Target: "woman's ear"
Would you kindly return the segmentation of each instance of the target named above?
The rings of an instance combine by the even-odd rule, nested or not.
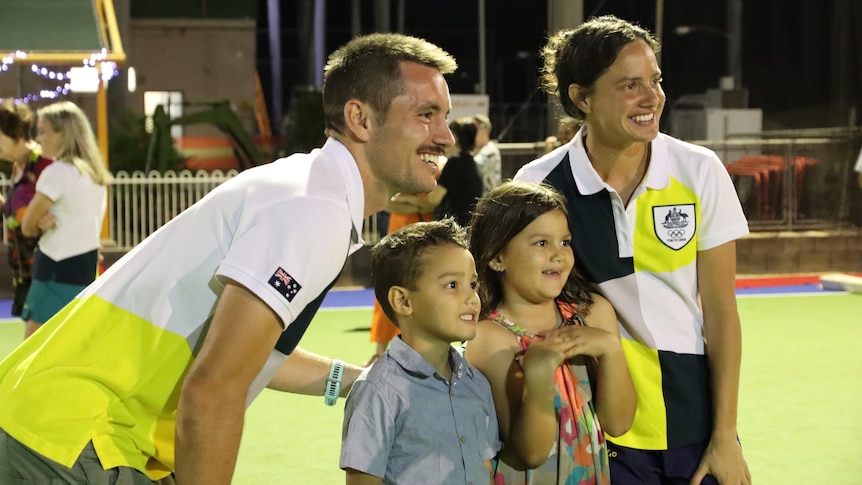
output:
[[[590,113],[588,94],[586,90],[580,84],[573,83],[568,86],[568,95],[570,99],[580,110],[586,114]]]
[[[370,106],[356,99],[350,99],[344,106],[343,111],[347,130],[352,133],[354,137],[360,141],[367,141],[370,137],[369,128],[370,130],[370,116],[372,115]]]
[[[409,290],[399,286],[394,286],[389,289],[387,296],[390,304],[394,311],[397,315],[408,316],[412,314],[412,307],[409,298]]]

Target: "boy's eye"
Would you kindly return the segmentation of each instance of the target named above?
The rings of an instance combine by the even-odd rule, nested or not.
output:
[[[571,246],[571,239],[567,239],[562,242],[562,246],[567,247]]]
[[[457,288],[457,284],[455,281],[451,281],[446,284],[446,288],[452,289]]]
[[[470,285],[471,289],[475,290],[478,289],[479,284],[476,281],[472,281]]]
[[[535,243],[539,246],[545,246],[547,245],[547,241],[543,240],[542,240]]]

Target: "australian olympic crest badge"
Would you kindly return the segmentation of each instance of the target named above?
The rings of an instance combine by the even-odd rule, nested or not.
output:
[[[654,206],[652,209],[655,234],[661,242],[672,249],[677,250],[681,249],[691,241],[696,231],[697,224],[696,219],[695,204],[680,204],[678,205]]]

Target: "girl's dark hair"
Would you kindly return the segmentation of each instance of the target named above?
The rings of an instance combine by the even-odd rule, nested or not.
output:
[[[470,226],[470,248],[476,262],[481,303],[481,317],[485,318],[502,303],[502,284],[498,275],[489,265],[514,237],[541,215],[554,210],[559,210],[567,215],[565,198],[552,187],[523,181],[508,181],[489,192],[478,201]],[[575,306],[582,315],[586,315],[593,302],[590,295],[591,285],[574,267],[558,299]]]
[[[588,94],[596,81],[615,61],[620,50],[629,43],[642,39],[657,53],[660,49],[660,44],[650,32],[634,24],[610,15],[590,19],[575,29],[564,29],[551,36],[540,53],[544,63],[541,73],[541,86],[551,96],[557,96],[565,113],[581,122],[585,121],[585,115],[567,93],[570,85],[577,84],[583,88],[582,94]]]

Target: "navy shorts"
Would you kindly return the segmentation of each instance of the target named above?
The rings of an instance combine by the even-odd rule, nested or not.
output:
[[[676,448],[669,450],[642,450],[622,447],[608,441],[608,450],[611,484],[616,485],[688,485],[691,478],[695,473],[699,465],[708,443],[707,441],[684,447]],[[708,475],[702,480],[701,485],[718,485],[717,481],[712,475]]]

